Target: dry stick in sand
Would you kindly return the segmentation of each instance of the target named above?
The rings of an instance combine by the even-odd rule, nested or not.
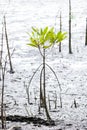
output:
[[[85,46],[87,46],[87,17],[86,19],[86,29],[85,40]]]
[[[61,11],[60,13],[60,33],[62,30],[62,26],[61,15]],[[59,44],[59,52],[61,52],[61,41]]]
[[[2,27],[2,31],[1,44],[0,57],[0,67],[1,71],[0,80],[2,79],[2,90],[1,95],[2,93],[1,100],[1,119],[2,129],[5,128],[5,124],[4,113],[4,103],[3,105],[4,99],[4,82],[5,76],[6,64],[6,60],[3,68],[2,64],[2,60],[3,48],[3,30],[4,26],[3,26]],[[2,24],[3,25],[3,22]]]
[[[5,80],[5,74],[7,61],[7,56],[4,64],[4,66],[2,66],[2,95],[1,99],[2,97],[1,102],[1,117],[2,129],[6,128],[5,127],[5,123],[4,112],[4,90],[5,84],[4,86]]]
[[[3,54],[3,32],[4,30],[3,30],[3,23],[2,23],[1,50],[0,50],[0,71],[1,71],[1,68],[2,68],[2,54]],[[1,74],[0,74],[0,81],[1,81]],[[1,72],[0,72],[1,73]]]
[[[10,66],[10,73],[14,73],[12,65],[10,52],[8,40],[7,30],[6,23],[6,19],[4,15],[4,21],[5,31],[5,35],[7,48],[9,60]]]
[[[73,54],[72,53],[71,40],[71,0],[69,0],[69,54]]]

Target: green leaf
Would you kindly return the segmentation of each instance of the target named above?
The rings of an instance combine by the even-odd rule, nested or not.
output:
[[[40,35],[39,30],[40,29],[36,28],[32,27],[33,32],[39,35]]]
[[[56,36],[56,42],[60,42],[66,38],[66,31],[65,33],[59,32],[58,32]]]
[[[35,28],[33,27],[32,27],[32,30],[35,32],[39,31]]]
[[[45,43],[44,42],[44,35],[41,35],[39,39],[41,44]]]
[[[41,36],[43,32],[42,28],[41,27],[40,32]]]
[[[38,46],[34,44],[30,43],[26,44],[29,46],[36,47],[37,49]]]
[[[45,28],[43,31],[44,36],[47,32],[48,30],[48,27],[45,27]]]

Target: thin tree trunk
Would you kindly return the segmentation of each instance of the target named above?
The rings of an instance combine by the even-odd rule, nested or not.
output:
[[[4,75],[2,73],[2,95],[1,108],[1,119],[2,125],[2,129],[4,129],[4,114],[3,116],[4,110],[3,104],[4,100]]]
[[[6,65],[7,61],[5,61],[5,64],[3,68],[2,66],[2,93],[1,106],[1,117],[2,129],[6,128],[5,127],[5,123],[4,114],[4,87],[5,75]]]
[[[61,11],[60,13],[60,33],[62,30],[62,26],[61,15]],[[59,44],[59,52],[61,52],[61,41]]]
[[[43,95],[42,84],[42,78],[43,68],[41,69],[40,78],[40,107],[44,107],[44,100],[42,99],[44,99]]]
[[[44,102],[46,115],[48,120],[49,120],[50,122],[51,118],[49,114],[46,102],[46,82],[45,84],[46,79],[45,66],[45,49],[43,49],[43,85],[44,89],[43,87],[44,95]]]
[[[4,20],[5,32],[6,42],[8,54],[10,66],[10,73],[14,73],[12,65],[10,52],[8,40],[7,30],[6,23],[6,19],[4,15]]]
[[[69,0],[69,54],[73,54],[72,53],[71,40],[71,0]]]
[[[0,50],[0,72],[2,68],[2,54],[3,54],[3,25],[2,26],[1,50]],[[0,74],[0,81],[1,81],[1,77],[3,76]],[[0,73],[1,73],[1,72]]]
[[[86,19],[86,30],[85,41],[85,46],[87,46],[87,17]]]

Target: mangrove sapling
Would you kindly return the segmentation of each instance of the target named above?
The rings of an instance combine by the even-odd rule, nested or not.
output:
[[[71,41],[71,0],[69,0],[69,54],[72,54],[72,50]]]
[[[6,42],[8,54],[9,61],[10,67],[10,72],[11,74],[14,73],[12,65],[11,57],[10,52],[8,39],[7,29],[6,24],[6,19],[4,15],[4,21],[5,33]]]
[[[46,66],[52,71],[56,78],[57,79],[60,90],[61,92],[61,87],[58,79],[55,72],[53,70],[46,62],[46,50],[56,43],[58,43],[62,41],[62,40],[66,38],[65,34],[67,33],[58,32],[56,33],[54,32],[54,28],[48,29],[50,28],[46,27],[44,29],[40,28],[42,29],[34,28],[32,26],[32,32],[30,36],[30,43],[27,45],[38,48],[39,51],[42,58],[42,64],[37,68],[35,72],[31,78],[29,82],[29,84],[28,89],[34,76],[41,66],[42,66],[42,68],[40,74],[40,107],[43,107],[45,110],[48,121],[51,121],[52,120],[49,114],[48,107],[47,108],[46,93]]]
[[[85,39],[85,46],[87,46],[87,17],[86,19],[86,28]]]

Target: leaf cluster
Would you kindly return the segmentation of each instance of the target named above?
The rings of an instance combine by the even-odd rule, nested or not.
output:
[[[38,48],[42,48],[46,49],[50,47],[55,43],[56,43],[60,42],[66,38],[66,33],[59,32],[55,33],[54,30],[54,29],[52,26],[51,28],[45,27],[44,29],[40,28],[40,29],[32,27],[32,30],[30,35],[29,33],[30,37],[30,39],[28,40],[31,42],[27,44],[27,45]]]

